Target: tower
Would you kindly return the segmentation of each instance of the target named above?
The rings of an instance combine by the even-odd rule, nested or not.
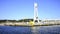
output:
[[[39,23],[38,14],[38,4],[36,3],[34,3],[34,21],[35,23]]]

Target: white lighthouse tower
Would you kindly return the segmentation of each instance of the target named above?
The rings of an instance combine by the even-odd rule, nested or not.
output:
[[[35,1],[34,6],[34,23],[39,23],[38,14],[38,5]]]

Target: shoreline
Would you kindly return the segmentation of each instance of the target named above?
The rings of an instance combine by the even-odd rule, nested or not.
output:
[[[1,26],[17,26],[26,27],[30,27],[41,26],[58,26],[55,24],[49,24],[45,25],[47,24],[43,25],[15,25],[17,24],[13,25],[8,25],[4,24],[6,25],[0,25]],[[58,25],[60,25],[59,23]]]

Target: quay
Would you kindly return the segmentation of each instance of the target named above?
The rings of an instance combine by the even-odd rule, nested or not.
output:
[[[60,25],[60,21],[59,23],[53,23],[55,24],[51,23],[44,23],[38,22],[40,23],[28,22],[18,22],[20,23],[16,22],[15,23],[9,22],[5,22],[7,23],[0,23],[0,26],[49,26],[56,25]]]

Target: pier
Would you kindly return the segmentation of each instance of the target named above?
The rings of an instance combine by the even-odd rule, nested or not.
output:
[[[55,21],[51,20],[45,21],[47,20],[43,21],[42,21],[38,23],[34,23],[33,21],[29,22],[7,22],[3,23],[5,22],[1,23],[0,22],[0,26],[47,26],[56,25],[60,25],[60,20],[53,20]]]

